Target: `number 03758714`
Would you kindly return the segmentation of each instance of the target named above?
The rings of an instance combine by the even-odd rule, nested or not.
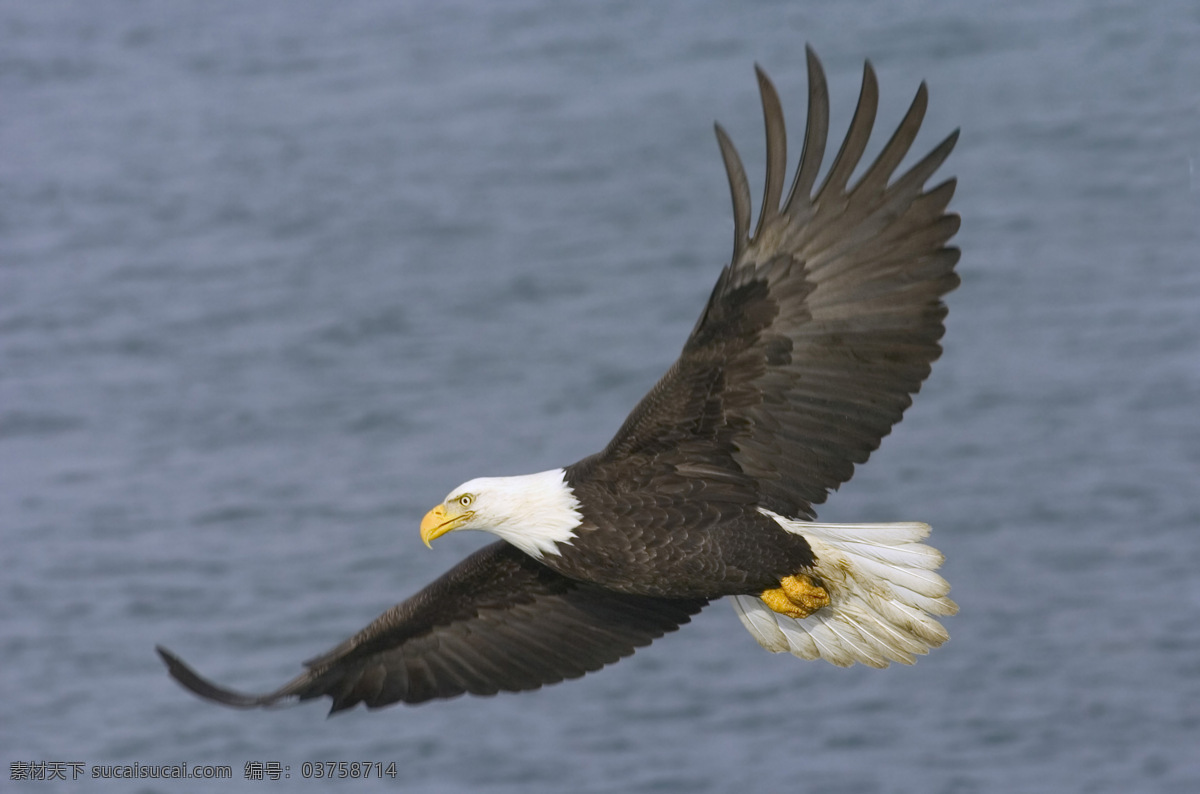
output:
[[[301,776],[306,779],[343,779],[397,777],[396,762],[369,761],[319,761],[317,762],[304,762],[301,766]]]

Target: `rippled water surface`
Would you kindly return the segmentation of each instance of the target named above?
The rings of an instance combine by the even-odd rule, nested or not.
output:
[[[247,761],[287,764],[294,785],[306,760],[396,762],[397,778],[353,781],[357,792],[1200,791],[1200,83],[1200,10],[1193,1],[925,3],[528,3],[2,3],[0,15],[0,745],[5,790],[58,790],[8,781],[18,762],[230,764],[234,781],[111,783],[112,791],[260,791],[283,785],[243,779]],[[797,139],[804,112],[804,43],[821,53],[832,85],[834,129],[845,129],[866,56],[879,69],[882,126],[897,122],[921,78],[932,91],[922,149],[960,125],[964,135],[944,172],[959,176],[963,288],[951,295],[945,354],[905,421],[821,513],[826,520],[917,519],[931,522],[962,612],[948,622],[952,641],[911,668],[843,670],[762,652],[724,603],[616,667],[539,693],[325,716],[320,704],[260,713],[230,711],[195,700],[168,679],[152,648],[163,642],[220,682],[266,690],[486,541],[469,533],[424,550],[415,531],[421,513],[465,478],[562,466],[600,447],[677,352],[730,249],[731,211],[710,122],[721,119],[756,177],[763,145],[752,63],[774,75]]]

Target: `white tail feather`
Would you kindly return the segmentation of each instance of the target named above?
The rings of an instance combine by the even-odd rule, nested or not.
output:
[[[830,595],[830,604],[804,619],[795,619],[773,611],[756,595],[735,596],[732,603],[743,624],[763,647],[774,652],[788,651],[803,659],[821,658],[841,667],[858,662],[875,667],[886,667],[891,661],[912,665],[916,654],[924,654],[949,638],[944,628],[930,615],[954,615],[958,607],[948,598],[949,584],[934,571],[944,559],[937,550],[918,542],[929,535],[929,526],[918,522],[870,524],[826,524],[788,519],[763,509],[785,530],[804,536],[817,556],[814,572]]]

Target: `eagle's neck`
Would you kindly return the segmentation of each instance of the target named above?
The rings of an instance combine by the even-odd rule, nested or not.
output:
[[[479,527],[496,535],[537,559],[542,559],[547,554],[560,555],[559,544],[572,542],[582,521],[580,504],[565,478],[565,472],[562,468],[526,475],[478,479],[464,485],[463,489],[481,494],[480,507],[486,506],[486,513],[477,516]]]

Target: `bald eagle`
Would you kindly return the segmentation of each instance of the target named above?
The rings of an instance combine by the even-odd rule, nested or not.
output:
[[[827,143],[829,104],[824,69],[808,49],[808,122],[798,169],[785,201],[786,130],[777,92],[761,69],[756,69],[765,118],[767,161],[762,209],[752,234],[749,186],[739,156],[720,124],[715,131],[733,196],[734,250],[675,363],[640,402],[604,449],[571,465],[530,475],[473,479],[452,490],[420,523],[426,545],[449,532],[476,528],[500,537],[330,651],[308,661],[304,672],[272,693],[242,694],[211,684],[164,648],[157,648],[172,677],[195,694],[228,706],[248,708],[328,696],[335,710],[534,689],[600,669],[686,623],[712,600],[728,596],[745,627],[765,649],[841,665],[907,663],[948,639],[937,617],[956,613],[946,581],[935,572],[944,558],[922,542],[930,530],[924,523],[834,524],[816,522],[814,507],[849,477],[898,421],[941,352],[945,294],[957,286],[958,249],[946,246],[960,220],[946,211],[956,182],[923,188],[956,144],[957,130],[902,175],[892,177],[918,133],[928,102],[923,82],[900,125],[872,164],[849,186],[874,126],[879,88],[869,61],[850,129],[822,182],[814,191]]]

